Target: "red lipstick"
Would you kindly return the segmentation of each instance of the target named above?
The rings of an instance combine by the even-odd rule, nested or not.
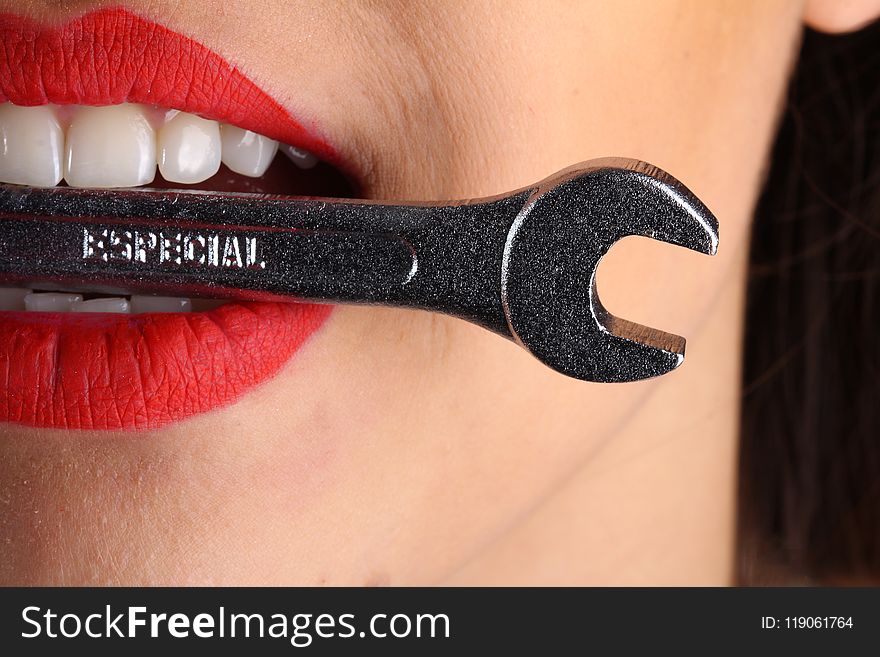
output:
[[[309,304],[244,303],[224,306],[208,313],[177,315],[85,315],[18,313],[0,313],[0,420],[34,427],[104,430],[154,429],[232,403],[249,390],[276,374],[328,317],[331,307]],[[44,26],[27,18],[0,13],[0,101],[22,105],[61,104],[103,105],[133,102],[180,110],[240,126],[316,154],[331,162],[336,154],[311,126],[307,129],[231,64],[199,43],[127,11],[114,8],[93,12],[60,26]]]
[[[230,403],[279,370],[329,315],[330,306],[274,303],[229,304],[207,313],[132,316],[25,313],[0,313],[0,420],[29,426],[71,429],[153,429]]]
[[[328,143],[319,137],[315,126],[305,127],[294,119],[281,105],[220,56],[193,40],[119,7],[95,11],[58,27],[43,26],[29,18],[0,13],[0,100],[28,106],[50,104],[110,105],[131,102],[181,110],[248,129],[290,145],[305,149],[332,163],[336,155]]]

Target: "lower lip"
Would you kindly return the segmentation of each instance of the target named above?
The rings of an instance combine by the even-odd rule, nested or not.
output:
[[[251,389],[275,375],[330,315],[331,306],[290,303],[235,303],[204,313],[136,315],[89,315],[12,312],[0,313],[0,420],[32,427],[78,430],[144,430],[155,429],[234,402]]]

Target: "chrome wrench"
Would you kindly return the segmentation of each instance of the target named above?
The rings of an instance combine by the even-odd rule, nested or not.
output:
[[[516,342],[553,369],[578,379],[600,382],[633,381],[666,374],[684,361],[685,339],[612,316],[600,303],[595,277],[600,260],[616,241],[631,235],[647,237],[714,255],[718,242],[718,222],[701,201],[670,175],[644,162],[614,158],[591,161],[567,169],[531,186],[495,198],[432,204],[158,190],[89,190],[65,188],[41,189],[0,185],[0,285],[118,294],[154,294],[246,300],[276,300],[371,304],[424,309],[463,318]]]

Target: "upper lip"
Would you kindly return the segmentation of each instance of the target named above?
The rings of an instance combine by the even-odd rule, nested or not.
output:
[[[276,373],[328,316],[328,307],[305,304],[229,305],[204,317],[163,315],[83,317],[5,313],[0,320],[0,419],[32,426],[72,429],[120,429],[155,428],[235,401],[240,395]],[[0,101],[23,105],[58,104],[104,105],[136,102],[189,112],[244,128],[312,152],[343,170],[346,166],[324,135],[305,126],[231,64],[209,49],[158,24],[116,7],[92,12],[61,26],[48,26],[17,15],[0,13]]]
[[[308,129],[285,108],[240,72],[237,68],[209,49],[158,24],[121,8],[108,8],[92,12],[59,26],[46,25],[24,16],[0,12],[0,101],[29,106],[48,104],[109,105],[131,102],[184,111],[253,131],[287,144],[310,151],[320,158],[345,170],[350,168],[327,139],[314,128]]]

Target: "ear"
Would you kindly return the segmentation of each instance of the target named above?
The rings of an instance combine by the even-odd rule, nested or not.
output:
[[[865,26],[880,16],[880,0],[807,0],[805,5],[804,20],[809,27],[822,32],[833,33],[841,33],[855,31]]]

